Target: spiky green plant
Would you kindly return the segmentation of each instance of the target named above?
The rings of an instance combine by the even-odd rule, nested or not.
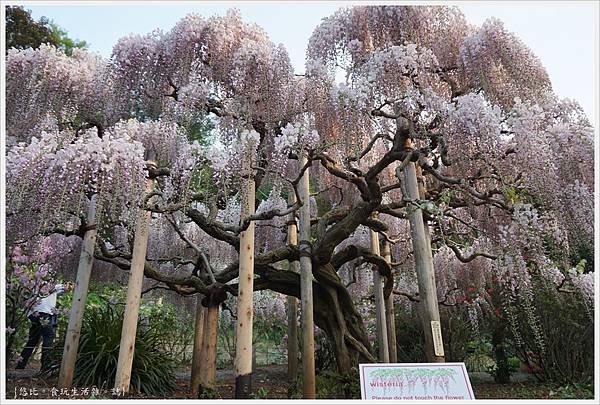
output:
[[[114,383],[119,351],[123,316],[123,307],[108,305],[104,307],[94,308],[86,317],[83,325],[75,371],[74,379],[75,385],[84,386],[112,387]],[[163,397],[171,393],[176,387],[175,372],[175,363],[169,355],[164,352],[160,344],[162,332],[155,324],[142,322],[138,327],[132,369],[130,390],[139,391],[153,397]]]

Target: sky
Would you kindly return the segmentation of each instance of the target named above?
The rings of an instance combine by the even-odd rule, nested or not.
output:
[[[274,2],[222,1],[218,2],[195,2],[159,3],[139,2],[92,4],[69,4],[64,2],[55,4],[23,3],[36,19],[44,15],[67,30],[70,36],[88,42],[89,49],[109,58],[113,46],[119,38],[132,33],[147,33],[157,28],[167,31],[181,18],[188,13],[196,13],[204,16],[223,15],[231,6],[239,9],[245,21],[254,22],[263,27],[274,42],[284,44],[297,73],[303,72],[305,52],[309,37],[322,18],[330,15],[340,7],[352,4],[348,2],[291,2]],[[593,122],[597,111],[598,68],[595,64],[598,41],[598,25],[599,5],[596,1],[544,2],[443,2],[459,6],[470,23],[480,26],[487,18],[496,17],[503,21],[508,29],[519,36],[541,60],[548,72],[555,91],[559,96],[577,100]]]

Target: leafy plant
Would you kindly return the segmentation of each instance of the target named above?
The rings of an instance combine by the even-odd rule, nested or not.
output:
[[[358,373],[341,374],[330,370],[326,370],[316,375],[316,383],[317,399],[360,399],[360,382]]]
[[[539,379],[556,383],[564,386],[576,384],[588,383],[593,379],[594,365],[594,324],[584,303],[575,292],[569,293],[557,291],[554,285],[550,285],[536,273],[532,278],[536,293],[534,297],[540,323],[539,327],[544,333],[544,349],[541,353],[537,348],[535,336],[529,329],[521,330],[522,343],[515,352],[522,362],[529,365],[530,371]]]
[[[268,399],[269,397],[269,393],[268,389],[264,388],[265,387],[261,387],[253,394],[251,394],[251,397],[255,399]]]
[[[218,390],[212,387],[201,387],[201,388],[198,395],[198,399],[221,399],[221,396]]]
[[[517,357],[509,357],[508,359],[508,363],[509,369],[511,372],[512,373],[517,372],[519,369],[521,362]]]
[[[501,366],[505,368],[499,367],[497,363],[496,363],[490,358],[491,363],[486,366],[486,370],[494,379],[496,382],[499,378],[500,374],[507,374],[508,378],[517,371],[519,370],[520,360],[514,357],[506,359],[509,360]]]
[[[316,378],[316,399],[360,399],[360,379],[357,371],[353,373],[341,374],[332,370],[322,370],[317,373]],[[298,399],[302,398],[302,388],[303,384],[301,374],[295,380],[290,383],[287,394],[289,399]]]
[[[467,369],[472,372],[476,372],[489,371],[490,368],[495,367],[495,363],[491,355],[492,351],[492,346],[488,341],[481,339],[468,342],[467,349],[468,353],[464,360]]]
[[[122,306],[105,305],[92,309],[85,318],[80,341],[78,358],[76,364],[74,379],[75,384],[83,386],[113,387],[118,358],[123,316],[123,310]],[[141,391],[150,396],[164,396],[176,389],[175,376],[175,363],[169,355],[160,349],[163,331],[155,324],[149,322],[148,326],[140,325],[137,332],[131,377],[131,386],[133,390]]]
[[[422,327],[419,318],[414,314],[409,311],[399,310],[396,313],[396,326],[397,354],[398,362],[425,362],[424,335]]]
[[[564,386],[560,386],[555,390],[550,391],[549,395],[551,398],[564,399],[594,399],[594,389],[592,384],[583,384],[576,383],[574,384],[568,384]]]
[[[336,366],[335,354],[325,334],[323,333],[316,333],[315,336],[315,365],[316,369],[321,370],[326,370],[335,368]]]
[[[192,344],[194,332],[194,328],[189,326],[194,324],[193,315],[179,309],[174,305],[160,299],[155,302],[147,302],[141,306],[140,311],[141,322],[151,324],[161,331],[160,336],[157,337],[157,345],[171,357],[175,361],[182,364],[187,364],[191,359],[188,354],[187,348]]]

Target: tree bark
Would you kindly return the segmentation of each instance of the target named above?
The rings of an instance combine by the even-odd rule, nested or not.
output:
[[[505,384],[510,382],[510,370],[508,362],[508,357],[505,350],[506,323],[501,319],[496,321],[493,329],[492,338],[492,343],[494,356],[496,363],[496,368],[494,376],[495,383]]]
[[[376,311],[376,325],[379,350],[379,361],[383,363],[389,363],[389,353],[387,327],[385,306],[383,288],[383,281],[378,269],[375,265],[373,271],[374,292]],[[370,229],[370,234],[371,250],[374,255],[380,255],[379,240],[378,234],[374,231]]]
[[[386,327],[388,336],[389,356],[389,363],[397,363],[397,342],[395,324],[395,315],[393,294],[391,292],[385,299],[386,321]],[[391,253],[389,243],[386,241],[383,242],[383,256],[387,263],[391,263]],[[393,278],[393,271],[392,276]]]
[[[315,276],[319,282],[314,284],[315,296],[315,319],[318,326],[324,330],[335,354],[338,373],[350,373],[353,369],[358,367],[359,362],[371,363],[376,361],[371,351],[371,347],[366,329],[362,318],[356,309],[353,300],[333,266],[331,264],[318,267]]]
[[[299,192],[302,204],[300,211],[300,246],[301,286],[301,306],[303,341],[302,349],[303,379],[303,398],[308,399],[316,399],[315,362],[314,353],[315,349],[314,334],[312,272],[310,233],[310,202],[309,179],[309,172],[307,169],[301,178]],[[307,162],[306,152],[302,152],[298,167],[302,168]]]
[[[82,247],[78,268],[76,281],[73,293],[72,305],[65,340],[62,360],[58,382],[59,388],[70,388],[72,384],[78,349],[80,335],[86,303],[90,277],[92,271],[94,256],[94,249],[96,241],[97,232],[96,225],[96,210],[97,196],[96,194],[91,197],[88,209],[86,223],[88,228],[83,238]]]
[[[235,398],[240,399],[248,399],[251,391],[252,369],[252,340],[253,318],[253,294],[254,272],[254,222],[251,222],[246,230],[240,233],[239,285],[238,290],[238,314],[236,324],[236,347],[235,370],[236,379]],[[240,222],[255,213],[255,189],[254,172],[252,168],[254,150],[249,145],[244,160],[244,167],[242,172],[245,177],[242,187],[241,209]]]
[[[340,373],[349,373],[357,370],[359,362],[370,363],[377,361],[371,352],[371,347],[363,321],[354,304],[353,300],[343,282],[337,273],[335,267],[330,263],[318,266],[313,263],[315,270],[313,283],[314,301],[314,316],[315,324],[325,332],[335,355],[337,368]],[[280,293],[300,297],[300,275],[287,271],[282,271],[267,267],[260,267],[256,270],[260,277],[257,287],[262,289],[267,288]]]
[[[409,162],[402,172],[402,186],[404,197],[411,202],[407,211],[411,229],[411,234],[419,291],[421,315],[425,337],[425,347],[427,359],[432,362],[445,362],[444,356],[437,297],[437,293],[430,241],[426,224],[424,223],[422,211],[416,203],[420,198],[415,166],[414,162]]]
[[[296,297],[289,295],[287,297],[287,318],[288,326],[287,343],[288,379],[291,381],[297,379],[298,369],[298,323],[297,319],[298,313],[298,301]],[[298,242],[297,227],[295,221],[295,212],[289,215],[291,223],[288,227],[288,245],[297,246]],[[299,261],[289,261],[289,271],[299,273]],[[295,192],[291,191],[288,200],[289,204],[294,204],[296,200]]]
[[[203,360],[201,355],[202,351],[203,333],[205,310],[201,303],[202,296],[198,294],[197,299],[195,323],[195,328],[193,352],[191,375],[190,383],[191,387],[192,397],[197,397],[199,392],[199,387],[201,382],[200,375],[200,371],[202,366]]]
[[[124,393],[129,392],[130,381],[133,359],[142,286],[146,256],[149,228],[151,213],[142,206],[139,210],[136,225],[128,286],[127,291],[126,305],[124,315],[115,382],[115,388]],[[147,181],[146,190],[147,195],[153,191],[153,180],[149,177]],[[156,162],[152,159],[148,159],[148,166],[151,168],[156,168]]]

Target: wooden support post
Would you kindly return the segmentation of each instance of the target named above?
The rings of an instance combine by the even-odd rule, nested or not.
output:
[[[218,304],[211,303],[206,310],[203,329],[204,333],[202,344],[202,351],[201,356],[203,363],[200,370],[200,391],[204,388],[212,388],[214,384],[216,375],[217,343],[219,308]]]
[[[201,303],[202,299],[202,295],[197,295],[196,302],[195,330],[194,339],[190,385],[193,398],[198,396],[199,388],[201,381],[200,377],[203,360],[201,355],[202,351],[203,333],[205,309]]]
[[[395,315],[393,294],[391,292],[387,298],[385,298],[386,320],[387,331],[388,335],[389,357],[389,363],[397,363],[397,342],[395,326]],[[382,254],[387,263],[392,263],[391,256],[390,245],[388,241],[384,241]]]
[[[120,344],[118,361],[115,382],[115,388],[124,393],[129,393],[131,373],[133,362],[137,326],[146,258],[147,246],[151,213],[142,206],[139,210],[135,228],[134,241],[126,301]],[[146,190],[146,194],[153,192],[153,179],[149,176],[147,181]],[[152,157],[148,159],[147,165],[151,168],[156,168],[156,163]]]
[[[298,323],[297,319],[298,315],[298,301],[296,297],[289,295],[287,297],[287,316],[288,330],[287,351],[288,369],[287,376],[290,381],[296,380],[298,372]],[[288,245],[297,246],[298,242],[297,228],[295,220],[295,213],[290,213],[290,224],[288,227]],[[299,273],[299,261],[289,261],[289,271]],[[296,204],[296,198],[295,193],[292,189],[287,202],[291,205]]]
[[[386,315],[384,299],[383,284],[383,280],[377,268],[373,268],[374,293],[376,310],[376,327],[379,350],[379,361],[383,363],[389,363],[388,335],[387,330]],[[377,232],[370,230],[371,251],[375,255],[380,255],[379,238]]]
[[[315,360],[314,356],[315,348],[314,338],[313,299],[312,281],[313,281],[311,256],[310,231],[310,202],[309,179],[309,170],[306,170],[300,181],[299,194],[303,204],[300,209],[299,227],[300,233],[300,240],[299,244],[300,254],[301,280],[301,309],[303,340],[302,351],[303,375],[303,398],[308,399],[316,399]],[[305,152],[303,152],[299,162],[300,169],[306,164],[308,160]]]
[[[72,384],[83,318],[85,309],[90,278],[93,266],[94,254],[97,233],[96,224],[96,206],[98,197],[96,194],[91,197],[88,209],[86,221],[87,229],[83,238],[75,286],[73,292],[73,298],[65,340],[58,382],[59,388],[70,388]]]
[[[404,198],[410,201],[407,211],[411,229],[411,235],[419,290],[421,314],[425,336],[425,346],[427,359],[431,362],[445,362],[444,355],[435,278],[430,240],[427,226],[424,222],[422,211],[415,203],[420,199],[419,189],[417,181],[415,163],[409,162],[402,172],[402,186]]]
[[[238,297],[237,296],[238,314],[236,324],[235,393],[235,399],[248,399],[251,391],[252,371],[252,341],[253,319],[253,292],[254,270],[254,222],[251,222],[247,229],[240,234],[240,247]],[[245,154],[243,165],[243,173],[244,179],[242,187],[241,210],[240,220],[242,221],[255,213],[255,189],[254,172],[252,165],[254,158],[254,149],[251,145],[247,145],[248,149]]]

